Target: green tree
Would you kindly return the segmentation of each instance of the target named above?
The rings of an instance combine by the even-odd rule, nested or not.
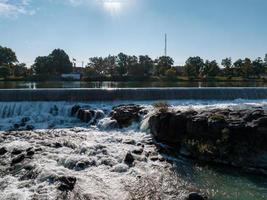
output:
[[[5,66],[0,66],[0,78],[5,78],[9,76],[10,75],[10,71],[9,67]]]
[[[236,76],[242,76],[242,69],[243,63],[242,59],[239,59],[233,63],[234,68],[233,70],[234,72],[232,73]]]
[[[127,75],[132,76],[142,76],[141,73],[142,75],[143,71],[140,66],[138,62],[138,58],[135,56],[128,56],[128,64]]]
[[[251,60],[249,58],[245,58],[244,62],[243,60],[242,71],[241,69],[242,73],[242,76],[245,78],[249,78],[249,76],[253,75],[253,68]]]
[[[26,68],[26,64],[24,63],[19,63],[21,64],[17,64],[13,66],[13,75],[17,77],[25,77],[27,75],[28,69]]]
[[[89,67],[93,68],[98,75],[104,75],[105,71],[104,66],[104,59],[101,57],[91,57],[93,58],[89,58],[89,60],[88,67]]]
[[[222,60],[221,64],[224,68],[225,75],[229,77],[233,75],[232,66],[232,62],[231,58],[226,58]]]
[[[265,71],[265,68],[264,63],[260,57],[257,58],[257,59],[252,62],[252,65],[253,75],[260,77],[258,76],[264,75]]]
[[[52,51],[52,53],[47,56],[40,56],[36,58],[34,63],[32,67],[36,74],[44,74],[59,75],[64,73],[68,73],[72,72],[73,68],[68,55],[66,54],[64,50],[58,49],[56,49]]]
[[[198,56],[196,57],[191,57],[187,59],[185,66],[185,71],[187,76],[191,78],[198,78],[200,76],[200,72],[202,71],[204,66],[204,62],[203,59],[202,59]]]
[[[267,54],[265,54],[265,56],[264,60],[266,67],[267,65]]]
[[[113,56],[109,55],[108,57],[104,58],[104,74],[110,76],[112,76],[117,75],[117,71],[116,70],[117,66],[116,61],[117,60],[116,56]]]
[[[140,67],[142,72],[141,72],[143,76],[149,76],[152,72],[154,64],[152,59],[148,56],[146,55],[144,56],[140,55],[139,58],[139,67]]]
[[[68,55],[67,55],[65,51],[61,49],[56,49],[52,51],[52,52],[49,56],[52,60],[51,66],[56,74],[71,73],[73,71],[73,67]]]
[[[98,76],[99,75],[96,71],[95,68],[87,66],[85,69],[85,75],[90,78],[93,78]]]
[[[9,66],[9,67],[13,64],[18,61],[15,53],[12,49],[5,47],[0,46],[0,66]]]
[[[166,71],[172,67],[174,63],[174,61],[171,57],[167,56],[163,56],[159,57],[159,58],[155,60],[156,65],[155,68],[155,75],[161,76],[159,75],[165,75]]]
[[[203,68],[203,75],[205,75],[207,77],[213,77],[217,76],[220,70],[220,69],[216,61],[215,60],[211,61],[211,62],[207,60],[205,63],[204,67]]]
[[[34,64],[32,66],[33,71],[37,74],[39,75],[40,74],[51,74],[51,75],[55,74],[55,69],[52,68],[51,65],[52,67],[52,62],[53,62],[51,57],[49,56],[40,56],[36,58]]]
[[[175,80],[177,77],[177,72],[175,68],[173,67],[169,69],[165,72],[167,73],[165,74],[167,79],[170,80]]]
[[[126,74],[127,73],[128,63],[128,55],[127,55],[123,53],[119,53],[117,57],[117,71],[120,76],[122,76]]]

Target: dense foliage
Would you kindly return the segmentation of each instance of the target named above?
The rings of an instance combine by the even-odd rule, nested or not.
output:
[[[142,55],[138,56],[121,53],[117,55],[110,55],[106,57],[91,57],[85,68],[76,67],[76,61],[74,58],[72,63],[67,53],[61,49],[55,49],[47,56],[38,56],[31,68],[27,68],[24,63],[18,63],[18,62],[15,52],[9,48],[0,46],[0,78],[13,77],[25,77],[35,75],[40,75],[48,79],[52,76],[59,76],[64,73],[78,72],[81,73],[84,78],[104,80],[106,78],[110,78],[113,80],[127,80],[128,77],[135,79],[149,80],[150,77],[158,77],[168,80],[177,80],[178,77],[191,80],[199,80],[212,79],[216,77],[223,77],[226,79],[238,78],[249,79],[267,78],[267,53],[263,59],[260,57],[254,60],[247,58],[243,59],[239,59],[233,62],[231,58],[222,59],[220,64],[215,60],[203,60],[200,56],[193,57],[189,57],[186,61],[184,66],[174,66],[174,60],[168,56],[162,56],[155,59],[150,58],[148,55]],[[49,74],[51,76],[45,76]]]
[[[33,71],[37,74],[42,74],[59,75],[64,73],[68,73],[72,72],[73,68],[72,64],[70,61],[69,57],[65,52],[65,51],[60,49],[56,49],[52,51],[52,53],[47,56],[40,56],[35,59],[35,62],[32,67]]]

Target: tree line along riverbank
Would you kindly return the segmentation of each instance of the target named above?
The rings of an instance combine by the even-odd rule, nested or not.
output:
[[[180,66],[176,66],[173,58],[166,56],[161,56],[155,59],[150,58],[148,55],[141,55],[137,56],[120,53],[117,55],[110,55],[106,57],[90,57],[87,62],[83,62],[85,66],[81,67],[75,58],[71,59],[67,53],[61,49],[56,49],[46,56],[38,56],[32,65],[27,67],[25,63],[20,63],[17,58],[16,53],[10,48],[0,46],[0,80],[11,81],[16,80],[33,81],[61,80],[61,74],[79,73],[84,81],[130,81],[128,80],[152,81],[226,81],[267,81],[267,54],[263,59],[259,57],[253,60],[246,58],[233,61],[230,57],[223,59],[220,62],[215,60],[204,60],[198,56],[190,57],[186,60],[184,65]]]

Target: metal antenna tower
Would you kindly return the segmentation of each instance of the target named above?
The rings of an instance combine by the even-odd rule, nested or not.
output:
[[[165,58],[167,55],[167,34],[165,34],[165,50],[164,48]]]

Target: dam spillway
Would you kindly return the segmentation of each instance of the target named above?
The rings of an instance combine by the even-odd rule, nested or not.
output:
[[[0,90],[0,101],[4,102],[13,101],[83,101],[109,101],[132,100],[193,100],[223,100],[246,99],[267,99],[267,88],[137,88],[130,88],[128,89],[4,89]]]

